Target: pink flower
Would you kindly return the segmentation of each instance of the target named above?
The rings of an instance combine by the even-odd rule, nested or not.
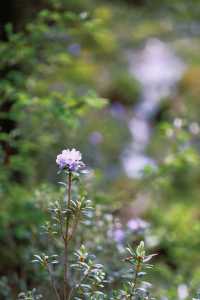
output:
[[[135,219],[131,219],[127,222],[127,226],[130,230],[134,231],[143,230],[147,228],[149,224],[143,220],[139,218],[133,218]]]

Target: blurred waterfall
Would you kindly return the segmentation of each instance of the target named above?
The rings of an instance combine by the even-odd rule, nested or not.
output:
[[[125,150],[122,156],[122,162],[127,175],[130,177],[139,177],[146,164],[154,166],[156,165],[153,159],[145,154],[146,149],[150,141],[152,131],[151,122],[159,109],[163,99],[171,95],[175,90],[177,83],[181,78],[185,69],[185,64],[176,56],[172,50],[166,43],[161,41],[158,39],[149,39],[146,43],[143,49],[135,53],[129,53],[128,55],[129,67],[130,73],[138,80],[142,88],[141,98],[138,104],[133,108],[133,115],[129,122],[129,127],[132,137],[131,145]]]

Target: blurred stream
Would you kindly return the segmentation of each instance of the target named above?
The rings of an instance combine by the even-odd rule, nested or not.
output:
[[[153,130],[151,122],[160,108],[163,100],[167,97],[172,95],[175,91],[177,82],[180,80],[186,67],[184,63],[175,54],[168,44],[158,39],[148,39],[144,47],[144,48],[135,53],[136,52],[128,52],[129,71],[139,82],[141,84],[142,90],[140,99],[138,103],[133,109],[132,116],[128,124],[132,139],[131,143],[127,149],[123,152],[122,159],[123,166],[128,177],[135,178],[140,177],[142,171],[146,165],[156,166],[156,162],[146,154],[147,147],[150,141]]]

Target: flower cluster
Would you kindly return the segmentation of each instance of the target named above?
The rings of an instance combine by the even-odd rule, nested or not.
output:
[[[62,151],[62,153],[57,156],[56,162],[58,165],[60,169],[66,169],[69,171],[74,172],[72,171],[77,171],[85,166],[83,162],[82,161],[82,156],[80,152],[73,148],[72,150],[66,149]]]

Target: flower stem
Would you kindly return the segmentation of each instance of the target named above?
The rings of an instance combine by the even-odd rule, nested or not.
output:
[[[68,247],[69,223],[69,214],[71,198],[71,192],[72,178],[72,174],[70,171],[68,175],[67,190],[67,205],[66,222],[65,230],[64,247],[64,290],[63,292],[64,296],[64,300],[67,300],[68,288],[68,280],[67,276],[68,270]]]
[[[133,280],[133,286],[130,296],[130,300],[133,298],[131,297],[135,295],[135,294],[137,282],[139,271],[140,273],[141,266],[141,262],[139,257],[137,260],[136,269],[135,267],[135,272]]]

